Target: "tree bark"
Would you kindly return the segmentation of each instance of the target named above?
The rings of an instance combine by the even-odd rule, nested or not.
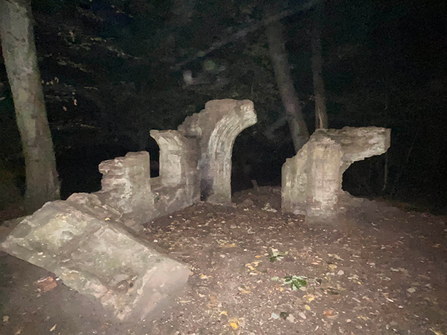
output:
[[[312,52],[312,57],[311,61],[312,65],[313,80],[315,104],[315,119],[316,129],[322,128],[323,129],[327,129],[328,125],[324,83],[322,73],[323,62],[321,40],[321,18],[323,10],[324,1],[318,2],[315,7],[315,14],[313,23],[311,40]]]
[[[279,20],[271,23],[267,26],[266,30],[269,46],[269,51],[273,66],[277,83],[282,101],[285,109],[295,150],[297,153],[307,141],[309,137],[308,129],[304,119],[302,111],[297,94],[294,87],[289,65],[283,37],[281,22]],[[266,19],[274,13],[274,9],[267,5],[266,10]]]
[[[26,210],[30,213],[40,208],[45,202],[54,200],[59,198],[59,183],[51,134],[48,123],[36,53],[33,31],[31,9],[29,0],[0,0],[0,33],[3,55],[15,106],[16,119],[20,133],[26,168],[26,181],[25,204]]]

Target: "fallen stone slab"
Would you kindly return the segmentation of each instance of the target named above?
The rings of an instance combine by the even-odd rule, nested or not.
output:
[[[25,218],[7,237],[0,245],[5,252],[52,272],[68,286],[80,293],[99,300],[102,305],[113,313],[118,319],[127,321],[138,320],[148,317],[162,305],[174,298],[187,282],[190,271],[187,266],[156,250],[145,241],[135,236],[119,221],[120,213],[104,204],[93,194],[74,194],[66,201],[49,202],[31,216]]]

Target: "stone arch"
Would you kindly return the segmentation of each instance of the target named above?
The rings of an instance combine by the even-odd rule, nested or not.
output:
[[[212,203],[223,204],[231,203],[231,161],[233,145],[238,134],[248,127],[255,124],[257,120],[253,102],[246,100],[241,101],[229,99],[222,100],[212,100],[207,103],[204,110],[185,119],[185,122],[177,129],[187,137],[195,138],[199,144],[200,153],[199,164],[198,164],[201,171],[201,195],[202,199]]]

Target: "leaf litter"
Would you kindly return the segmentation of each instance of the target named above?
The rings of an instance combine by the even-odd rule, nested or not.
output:
[[[280,188],[261,187],[234,194],[232,206],[218,206],[200,202],[186,209],[148,223],[143,237],[149,241],[155,241],[174,258],[187,264],[192,270],[187,287],[172,306],[153,319],[130,324],[120,323],[108,318],[92,302],[61,284],[56,286],[47,272],[4,256],[0,260],[18,265],[5,283],[9,301],[2,308],[3,326],[8,334],[73,334],[88,333],[118,335],[127,333],[136,335],[229,334],[307,334],[424,334],[447,335],[447,233],[446,218],[420,213],[410,213],[390,207],[383,203],[358,199],[344,205],[345,210],[337,221],[320,225],[307,223],[303,216],[280,213]],[[34,281],[39,286],[40,296],[32,295]],[[22,296],[29,297],[24,305]]]

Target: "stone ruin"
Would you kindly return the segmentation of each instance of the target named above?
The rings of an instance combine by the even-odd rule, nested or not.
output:
[[[68,286],[89,297],[96,299],[119,319],[127,321],[142,319],[152,315],[161,305],[170,301],[184,287],[190,272],[187,266],[169,257],[155,246],[138,236],[145,222],[187,207],[201,200],[223,205],[231,203],[231,158],[234,141],[241,131],[257,122],[253,102],[247,100],[239,101],[226,99],[209,101],[200,113],[187,117],[177,130],[150,131],[150,135],[157,141],[160,149],[159,163],[161,175],[150,179],[150,158],[147,152],[129,153],[125,156],[102,162],[98,167],[102,175],[102,189],[94,193],[75,193],[65,201],[49,202],[31,216],[25,217],[0,245],[3,250],[12,255],[53,272]],[[336,214],[343,172],[355,161],[385,152],[389,146],[391,131],[381,128],[370,127],[366,128],[345,128],[341,130],[318,130],[296,156],[286,161],[282,171],[282,211],[306,215],[310,218],[327,218]]]
[[[150,135],[156,140],[160,149],[159,160],[160,176],[155,178],[149,178],[150,173],[149,156],[147,152],[128,153],[126,156],[102,162],[99,166],[99,171],[103,174],[102,189],[94,194],[103,202],[120,212],[125,225],[135,231],[139,231],[143,224],[153,219],[187,207],[201,200],[217,204],[225,205],[231,203],[231,160],[234,141],[240,132],[257,121],[253,103],[248,100],[241,101],[226,99],[209,101],[202,112],[187,117],[177,130],[151,130]]]
[[[306,221],[321,221],[337,217],[339,210],[339,197],[343,194],[342,187],[342,175],[352,163],[376,155],[384,154],[390,146],[390,129],[375,127],[356,128],[346,127],[340,130],[331,129],[327,130],[321,129],[316,131],[298,153],[294,157],[287,159],[282,168],[282,177],[281,198],[282,211],[306,215]]]
[[[120,320],[136,320],[144,318],[159,305],[166,303],[183,287],[187,280],[190,272],[187,266],[168,257],[145,241],[128,231],[121,220],[121,213],[100,201],[96,195],[79,193],[71,196],[65,201],[48,202],[31,216],[26,218],[15,228],[1,245],[2,249],[14,256],[51,271],[62,280],[64,284],[84,295],[97,300]]]
[[[239,133],[246,128],[255,124],[257,120],[253,104],[250,100],[239,101],[229,100],[214,100],[207,103],[204,111],[186,118],[183,124],[178,127],[178,131],[188,138],[196,138],[200,151],[200,155],[198,163],[201,174],[200,186],[202,199],[215,204],[231,204],[231,172],[232,164],[231,160],[234,141]],[[209,127],[210,124],[215,125],[215,127]],[[233,111],[228,114],[228,110]]]
[[[65,201],[56,201],[47,203],[32,215],[23,219],[1,244],[1,248],[12,255],[53,272],[68,286],[87,296],[98,300],[120,320],[136,320],[145,318],[160,306],[174,297],[187,281],[190,271],[186,265],[170,258],[154,246],[136,235],[146,222],[189,206],[201,199],[218,204],[227,204],[231,202],[231,154],[235,139],[242,130],[256,123],[256,116],[252,102],[248,100],[239,101],[227,99],[207,102],[204,110],[187,118],[176,130],[159,131],[153,130],[149,133],[158,143],[160,150],[160,176],[150,179],[150,158],[147,152],[129,153],[125,156],[102,162],[98,170],[103,174],[101,190],[92,194],[80,193],[73,194]]]

